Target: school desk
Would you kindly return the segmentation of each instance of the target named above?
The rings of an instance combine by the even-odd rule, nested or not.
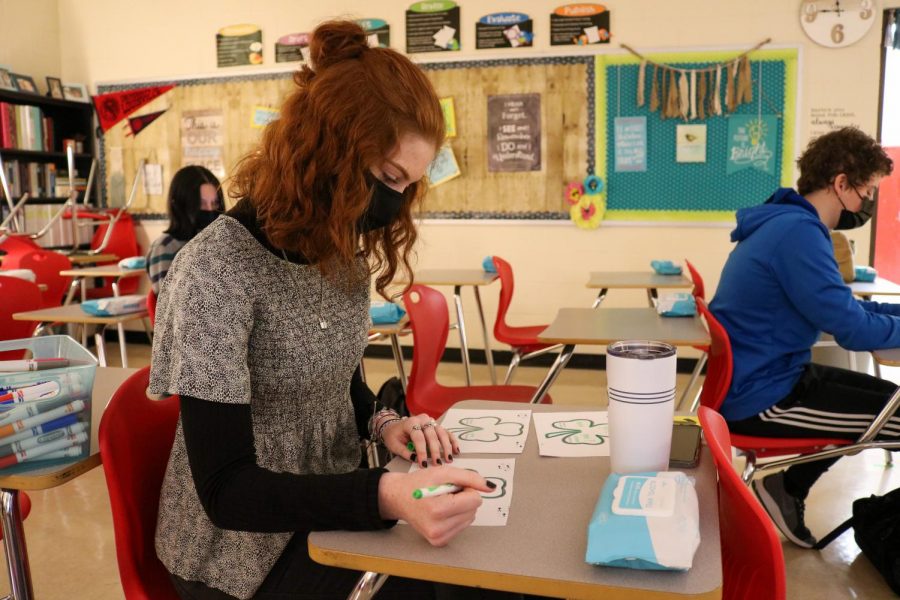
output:
[[[660,317],[654,308],[611,308],[599,310],[592,308],[562,308],[554,320],[537,338],[540,343],[565,345],[535,393],[532,402],[536,404],[540,402],[571,357],[577,344],[604,345],[623,340],[651,340],[665,342],[677,346],[706,346],[710,344],[710,336],[699,317]]]
[[[376,341],[386,338],[390,339],[394,360],[404,392],[407,387],[407,378],[401,348],[399,342],[398,336],[409,332],[409,321],[408,316],[404,315],[397,323],[378,324],[374,324],[368,333],[368,338],[369,342]]]
[[[69,304],[73,297],[76,286],[80,286],[82,302],[86,300],[86,283],[88,279],[106,277],[114,278],[112,284],[113,296],[119,297],[119,288],[118,284],[121,279],[140,276],[146,273],[146,269],[124,269],[116,265],[107,265],[103,266],[86,267],[75,269],[69,269],[60,271],[60,275],[73,278],[65,300],[63,304]]]
[[[319,563],[344,568],[447,583],[573,599],[638,600],[721,598],[723,580],[717,504],[716,469],[708,449],[704,447],[698,468],[682,470],[695,479],[699,504],[701,539],[690,570],[683,572],[639,570],[596,566],[585,563],[587,527],[601,489],[610,471],[609,457],[557,458],[539,456],[535,429],[532,422],[524,451],[516,457],[512,502],[506,526],[469,527],[443,548],[432,547],[409,526],[399,525],[387,531],[352,532],[348,531],[313,532],[307,539],[311,558]],[[465,401],[454,405],[462,409],[511,409],[509,402]],[[585,411],[585,406],[537,405],[528,408],[540,412]],[[409,463],[402,459],[393,459],[387,469],[404,471]],[[474,454],[465,457],[496,458],[508,455]]]
[[[106,357],[103,333],[106,327],[114,325],[118,328],[120,353],[123,367],[128,367],[123,323],[134,320],[143,320],[148,318],[148,313],[146,309],[126,314],[111,316],[97,316],[87,313],[77,304],[72,304],[31,311],[22,312],[13,314],[13,320],[35,321],[43,324],[48,323],[69,323],[84,326],[94,324],[103,326],[95,334],[98,356],[101,366],[106,366]],[[145,321],[144,326],[148,326]]]
[[[468,345],[462,303],[461,290],[462,286],[472,286],[480,319],[487,363],[492,384],[497,384],[490,342],[479,291],[479,287],[489,285],[499,278],[498,274],[486,272],[482,269],[425,269],[415,273],[414,277],[415,283],[430,286],[453,286],[453,292],[462,357],[467,385],[471,385],[472,381]],[[401,281],[397,283],[407,283]]]
[[[70,261],[74,265],[81,265],[90,264],[105,263],[119,260],[118,255],[107,253],[94,254],[94,255],[83,253],[73,253],[71,254],[66,254]]]
[[[597,297],[594,301],[592,308],[599,306],[605,298],[609,289],[642,289],[646,290],[649,306],[655,307],[658,296],[658,289],[690,289],[693,285],[691,281],[682,274],[678,275],[660,275],[652,271],[622,272],[611,271],[607,272],[590,272],[586,287],[600,290]]]
[[[848,284],[852,292],[856,295],[868,300],[873,296],[879,295],[900,296],[900,285],[886,279],[877,276],[874,282],[859,282],[855,281]]]
[[[101,464],[98,440],[98,429],[102,414],[114,391],[137,369],[113,368],[98,368],[92,392],[90,453],[88,457],[70,461],[61,465],[41,467],[27,473],[0,475],[0,516],[2,520],[3,537],[7,555],[7,565],[11,591],[10,600],[30,600],[34,598],[22,519],[19,511],[18,494],[20,490],[42,490],[59,486],[87,472]]]

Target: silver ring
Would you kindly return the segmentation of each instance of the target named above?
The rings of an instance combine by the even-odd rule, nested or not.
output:
[[[413,426],[412,425],[412,430],[415,431],[421,431],[423,428],[423,426],[418,424]]]
[[[421,426],[423,428],[432,427],[436,427],[437,423],[433,420]]]

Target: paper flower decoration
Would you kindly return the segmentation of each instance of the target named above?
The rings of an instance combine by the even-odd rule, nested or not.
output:
[[[595,175],[588,175],[584,181],[584,190],[587,195],[598,195],[602,193],[604,189],[603,180]]]
[[[585,192],[583,185],[579,182],[571,182],[566,186],[565,200],[570,206],[578,204]]]
[[[606,204],[604,199],[598,195],[583,195],[578,203],[570,208],[570,217],[577,227],[584,229],[596,229],[602,220],[606,209]]]

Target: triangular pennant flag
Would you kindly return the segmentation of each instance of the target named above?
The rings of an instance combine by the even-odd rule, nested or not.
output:
[[[131,135],[136,135],[166,112],[167,109],[134,117],[128,117],[128,124],[131,131]]]
[[[165,86],[156,86],[110,93],[93,96],[93,100],[101,127],[105,132],[118,122],[127,117],[157,97],[174,88],[174,84]]]

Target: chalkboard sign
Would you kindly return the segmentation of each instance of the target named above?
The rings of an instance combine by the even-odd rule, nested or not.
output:
[[[489,172],[539,171],[541,167],[541,149],[540,94],[493,95],[488,97],[488,158]]]

